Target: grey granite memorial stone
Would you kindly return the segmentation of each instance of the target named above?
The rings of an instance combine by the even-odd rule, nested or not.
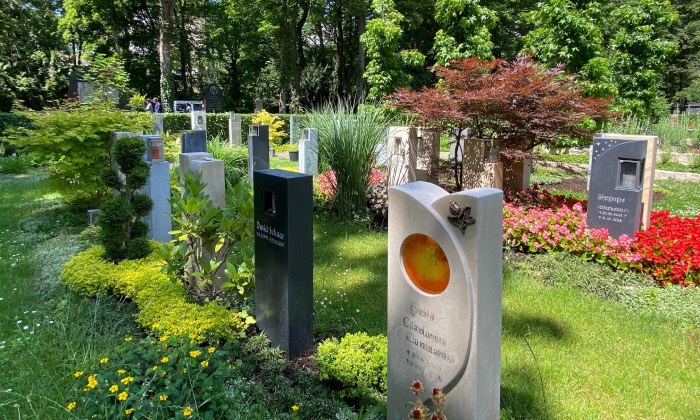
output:
[[[200,111],[192,110],[190,114],[191,120],[191,130],[206,130],[207,128],[206,111]]]
[[[302,130],[299,147],[299,172],[314,175],[318,175],[318,129],[314,128],[307,128]]]
[[[270,155],[269,138],[269,127],[265,125],[249,125],[249,134],[247,138],[248,144],[248,168],[249,178],[252,184],[254,181],[253,172],[259,170],[264,170],[269,169],[269,159]]]
[[[150,162],[150,167],[149,176],[145,185],[141,188],[140,192],[150,197],[153,202],[153,207],[150,213],[144,220],[147,224],[149,228],[147,237],[154,240],[165,243],[169,242],[171,239],[170,231],[172,231],[171,209],[170,202],[171,195],[169,168],[169,161]]]
[[[296,116],[292,115],[291,114],[289,121],[289,130],[290,144],[295,144],[296,142],[296,131],[297,127],[296,120]]]
[[[161,113],[155,113],[153,114],[154,118],[154,123],[153,134],[157,134],[162,133],[164,132],[163,119],[163,114]]]
[[[593,142],[590,167],[587,224],[588,228],[607,228],[610,237],[617,238],[624,234],[631,237],[640,229],[642,209],[642,201],[647,144],[646,140],[617,139],[610,137],[596,137]]]
[[[205,106],[205,112],[223,112],[224,109],[223,104],[223,93],[219,87],[214,83],[205,85],[203,90]]]
[[[206,130],[195,130],[197,131],[183,132],[181,139],[181,153],[207,152],[206,144],[207,134]]]
[[[260,329],[266,332],[273,346],[279,346],[289,359],[306,354],[313,347],[313,227],[312,176],[283,170],[254,171],[255,254],[256,258],[255,277],[256,322]]]
[[[492,188],[482,188],[450,194],[434,184],[422,181],[389,188],[388,287],[388,420],[407,418],[410,408],[406,403],[416,400],[409,387],[416,380],[420,380],[426,390],[441,389],[445,396],[443,411],[448,419],[499,419],[502,303],[502,240],[503,218],[502,191]],[[420,397],[429,404],[429,392]]]
[[[201,182],[205,185],[203,192],[215,207],[220,208],[225,208],[225,188],[224,165],[223,160],[215,159],[207,157],[204,157],[190,161],[189,169],[195,174],[201,174]]]
[[[242,135],[241,114],[230,112],[229,115],[229,144],[232,146],[240,146],[242,143]]]
[[[263,110],[264,108],[263,102],[261,98],[256,98],[255,101],[254,106],[255,106],[254,110],[256,114],[257,113]]]

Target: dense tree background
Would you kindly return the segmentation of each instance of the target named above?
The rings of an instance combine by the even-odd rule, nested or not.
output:
[[[447,65],[453,59],[469,57],[513,59],[522,54],[578,75],[588,96],[615,98],[614,107],[648,117],[667,111],[670,105],[700,100],[700,2],[693,0],[614,0],[610,2],[575,0],[517,0],[506,2],[491,0],[171,0],[4,0],[0,12],[0,111],[14,103],[36,109],[49,107],[67,96],[68,76],[75,66],[89,66],[96,57],[111,58],[126,71],[130,93],[162,96],[164,104],[176,99],[197,99],[204,84],[215,82],[224,90],[227,110],[251,111],[255,98],[260,97],[269,111],[299,112],[338,97],[359,101],[376,100],[402,86],[417,88],[436,83],[430,66]]]

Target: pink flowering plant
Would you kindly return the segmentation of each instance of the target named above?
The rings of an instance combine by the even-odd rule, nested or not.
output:
[[[334,198],[338,190],[338,183],[335,171],[329,170],[317,176],[318,187],[321,195],[330,201]],[[368,176],[368,186],[376,185],[386,180],[386,177],[378,168],[371,167]]]

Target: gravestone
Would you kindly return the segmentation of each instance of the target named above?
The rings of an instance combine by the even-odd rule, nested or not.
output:
[[[417,182],[389,188],[388,287],[388,419],[400,419],[408,417],[411,401],[416,401],[409,386],[416,380],[420,380],[426,390],[441,389],[445,396],[443,411],[448,419],[499,419],[501,326],[502,320],[502,263],[503,191],[491,188],[482,188],[450,194],[433,183]],[[429,392],[420,398],[428,405]]]
[[[240,146],[242,143],[242,129],[241,114],[237,114],[233,112],[229,112],[229,144],[232,146]]]
[[[170,200],[171,196],[169,166],[169,162],[164,160],[162,153],[162,147],[155,146],[155,143],[160,142],[162,146],[163,137],[158,135],[142,135],[141,137],[145,142],[147,149],[144,155],[144,160],[149,163],[149,175],[145,185],[141,188],[139,192],[151,198],[153,205],[151,212],[143,219],[149,228],[147,237],[154,240],[165,243],[169,242],[171,239],[172,224]]]
[[[256,98],[255,101],[255,111],[253,112],[257,113],[263,110],[264,109],[263,102],[261,98]]]
[[[269,169],[270,148],[269,145],[269,127],[266,125],[249,125],[249,134],[247,138],[248,144],[248,166],[249,180],[253,183],[254,181],[253,172],[259,170],[264,170]]]
[[[191,118],[191,130],[202,130],[206,131],[207,127],[206,112],[204,111],[200,111],[192,110],[190,114]]]
[[[642,214],[641,219],[645,230],[650,226],[651,213],[653,200],[653,190],[655,175],[655,169],[659,143],[659,136],[653,136],[627,135],[614,133],[605,133],[600,136],[618,139],[633,140],[647,140],[647,151],[644,163],[644,169],[642,195]]]
[[[299,147],[299,172],[314,175],[318,175],[318,129],[314,128],[307,128],[302,130]]]
[[[645,162],[647,154],[647,140],[618,139],[609,137],[595,137],[591,150],[587,221],[588,228],[607,228],[610,236],[616,238],[624,234],[631,237],[640,229],[642,209],[642,201],[645,167]]]
[[[163,113],[153,113],[154,119],[154,126],[152,135],[153,134],[159,134],[164,132],[163,123]]]
[[[255,254],[256,258],[255,274],[256,282],[255,290],[256,320],[258,327],[267,333],[273,347],[279,346],[289,359],[306,354],[313,347],[313,229],[312,176],[283,170],[254,171]]]
[[[206,130],[197,130],[195,131],[183,132],[181,138],[181,153],[207,152],[206,141]]]
[[[201,182],[205,185],[203,192],[214,206],[218,208],[225,208],[225,187],[224,164],[223,160],[216,159],[208,157],[202,157],[192,160],[189,164],[189,169],[196,175],[201,173]]]
[[[688,114],[700,114],[700,103],[689,103],[687,107],[686,112]]]
[[[184,182],[184,177],[187,171],[191,170],[191,166],[192,162],[196,160],[209,159],[213,159],[213,155],[211,153],[203,152],[192,152],[190,153],[180,153],[179,158],[180,182],[182,185]],[[181,192],[184,194],[184,191]]]
[[[417,168],[417,137],[414,129],[414,136],[410,135],[410,127],[405,127],[391,126],[388,128],[387,145],[389,151],[388,162],[388,186],[400,185],[417,180],[416,170]]]
[[[291,115],[289,119],[289,128],[290,144],[295,144],[296,142],[296,126],[297,128],[296,120],[296,116],[292,115]]]
[[[203,92],[205,104],[205,112],[223,112],[224,109],[223,104],[223,93],[219,87],[214,83],[205,85]]]

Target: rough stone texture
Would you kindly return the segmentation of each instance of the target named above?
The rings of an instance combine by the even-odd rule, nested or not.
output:
[[[201,182],[206,185],[203,191],[206,196],[208,196],[213,205],[218,208],[225,208],[225,189],[224,166],[223,160],[207,158],[200,159],[191,161],[190,168],[194,174],[202,173]]]
[[[141,188],[140,192],[150,197],[153,202],[153,208],[149,215],[143,219],[149,225],[148,238],[165,243],[169,242],[171,239],[172,224],[170,200],[171,196],[169,169],[169,161],[149,162],[150,170],[149,177],[145,185]]]
[[[182,185],[184,182],[184,176],[187,171],[191,169],[191,163],[196,160],[207,159],[205,158],[212,159],[213,157],[212,153],[200,152],[195,152],[193,153],[181,153],[179,156],[180,182]]]
[[[289,359],[304,355],[313,348],[313,227],[312,176],[283,170],[265,170],[254,172],[255,237],[256,315],[257,326],[268,334],[273,347],[279,346]]]
[[[191,130],[207,130],[206,111],[198,111],[192,110],[190,116],[191,114]]]
[[[229,142],[231,146],[240,146],[242,143],[242,129],[241,114],[230,112],[229,115]]]
[[[446,395],[444,410],[448,419],[499,419],[502,279],[502,191],[490,187],[449,194],[435,184],[416,182],[390,188],[388,263],[388,336],[389,342],[388,419],[407,418],[408,408],[405,403],[415,400],[408,386],[415,380],[421,380],[426,390],[441,388]],[[408,274],[414,261],[425,262],[424,274],[439,272],[445,265],[433,247],[423,247],[431,253],[419,255],[403,255],[414,235],[425,235],[433,239],[442,250],[449,265],[449,280],[443,290],[431,293],[421,290]],[[463,208],[471,206],[471,214],[477,221],[463,232],[448,220],[451,199]]]
[[[302,134],[300,139],[299,152],[299,158],[298,162],[299,172],[314,175],[318,175],[318,129],[314,128],[307,128],[302,130]]]

